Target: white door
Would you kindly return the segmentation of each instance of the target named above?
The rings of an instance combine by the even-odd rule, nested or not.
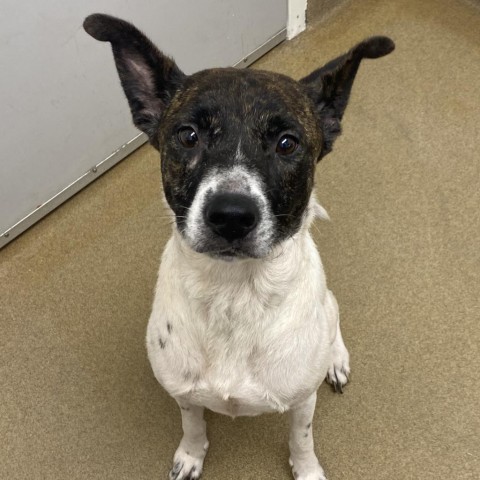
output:
[[[146,33],[166,53],[172,55],[186,73],[213,66],[246,65],[285,38],[287,18],[287,0],[147,0],[140,2],[128,0],[84,0],[78,3],[71,0],[2,0],[0,20],[0,104],[2,108],[0,138],[0,248],[24,230],[143,143],[146,139],[132,126],[128,106],[120,87],[109,46],[95,41],[82,30],[83,17],[95,12],[108,13],[129,20]]]

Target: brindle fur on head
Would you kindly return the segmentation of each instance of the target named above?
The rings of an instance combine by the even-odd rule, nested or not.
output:
[[[182,73],[173,61],[160,52],[144,35],[128,22],[102,14],[88,16],[84,23],[85,30],[96,39],[111,42],[118,73],[129,103],[135,125],[147,134],[151,144],[161,152],[163,185],[167,201],[176,216],[178,230],[194,250],[219,256],[254,257],[266,256],[273,246],[296,233],[301,225],[311,196],[316,162],[330,151],[334,141],[340,132],[340,124],[361,59],[381,57],[391,52],[395,45],[387,37],[371,37],[298,82],[280,74],[256,70],[210,69],[188,76]]]
[[[267,201],[276,220],[275,242],[293,234],[299,226],[313,187],[313,173],[316,161],[320,153],[321,137],[320,126],[309,101],[301,101],[305,95],[300,84],[283,75],[253,70],[215,69],[200,72],[189,77],[174,98],[161,123],[159,136],[164,190],[169,204],[179,217],[178,226],[182,230],[185,224],[184,219],[191,205],[200,181],[214,169],[221,172],[239,165],[261,179]],[[197,132],[200,141],[196,148],[186,149],[178,142],[177,133],[182,126],[192,126]],[[299,140],[298,148],[291,155],[281,156],[276,153],[276,146],[281,136],[287,132]]]

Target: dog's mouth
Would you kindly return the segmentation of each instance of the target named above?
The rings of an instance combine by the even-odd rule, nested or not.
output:
[[[218,259],[228,261],[246,259],[258,259],[263,258],[267,255],[271,248],[271,243],[270,238],[264,239],[258,239],[256,231],[244,238],[229,241],[216,235],[204,226],[195,232],[195,236],[190,235],[185,225],[177,223],[177,229],[180,235],[189,247],[193,251],[214,259]]]
[[[231,247],[224,250],[219,250],[206,253],[213,258],[218,258],[223,260],[230,261],[235,259],[250,258],[256,258],[250,253],[245,251],[240,248]]]
[[[252,250],[253,249],[248,248],[233,246],[228,246],[230,247],[220,249],[208,248],[200,249],[199,253],[205,254],[212,258],[226,261],[230,261],[244,259],[248,259],[259,258],[262,256]]]

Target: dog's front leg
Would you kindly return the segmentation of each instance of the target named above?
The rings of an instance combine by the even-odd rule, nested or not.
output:
[[[174,464],[172,469],[169,474],[169,480],[194,480],[199,478],[202,472],[203,464],[209,445],[206,434],[206,423],[203,418],[204,408],[190,404],[182,400],[177,400],[181,410],[183,434],[184,434],[179,446],[174,456]]]
[[[312,421],[314,413],[317,395],[315,391],[307,400],[291,409],[290,414],[290,436],[289,440],[290,456],[290,464],[292,468],[293,475],[296,480],[326,480],[324,472],[314,452],[314,447],[312,425]]]

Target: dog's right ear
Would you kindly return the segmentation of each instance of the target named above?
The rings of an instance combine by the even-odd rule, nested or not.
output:
[[[134,123],[137,127],[148,135],[151,144],[158,149],[158,129],[161,118],[170,101],[187,76],[177,66],[173,60],[160,52],[150,40],[133,25],[123,20],[104,14],[97,13],[89,16],[85,19],[83,26],[86,32],[99,41],[107,41],[111,43],[116,66],[125,93],[129,103]]]

